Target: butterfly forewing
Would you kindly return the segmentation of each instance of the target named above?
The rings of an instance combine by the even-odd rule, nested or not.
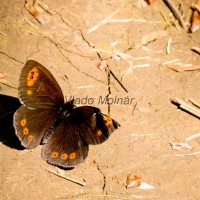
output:
[[[55,131],[48,140],[46,144],[44,144],[42,151],[42,157],[50,163],[56,165],[58,165],[64,167],[72,167],[84,161],[88,154],[88,145],[81,139],[80,135],[80,131],[78,127],[73,121],[67,120],[64,122],[66,123],[62,123]]]
[[[39,63],[35,61],[29,60],[26,64],[22,70],[20,78],[19,91],[19,97],[22,103],[31,108],[50,108],[52,109],[56,107],[57,108],[62,106],[64,102],[64,99],[62,91],[60,87],[55,79],[51,73],[44,67]]]

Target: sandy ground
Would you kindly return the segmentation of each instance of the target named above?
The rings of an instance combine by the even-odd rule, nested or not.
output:
[[[200,151],[199,138],[188,142],[192,149],[173,150],[169,142],[185,142],[187,137],[200,132],[200,123],[199,119],[179,109],[171,103],[170,99],[176,97],[181,99],[190,98],[200,102],[200,71],[176,72],[161,64],[178,58],[180,63],[196,65],[200,64],[200,55],[190,50],[193,46],[200,47],[200,31],[190,34],[181,29],[168,8],[161,0],[150,6],[141,6],[139,1],[129,0],[110,1],[106,0],[98,1],[72,0],[67,1],[59,0],[54,1],[46,0],[45,3],[55,12],[53,15],[43,12],[44,26],[37,22],[24,7],[25,2],[20,0],[0,0],[0,72],[8,74],[1,82],[0,94],[18,97],[17,85],[20,73],[26,60],[33,59],[41,63],[49,69],[62,88],[64,95],[68,98],[72,96],[80,98],[90,97],[95,99],[93,106],[99,107],[104,113],[108,113],[108,104],[98,104],[100,96],[105,97],[108,93],[108,87],[107,74],[96,68],[100,61],[98,53],[102,60],[107,60],[110,68],[127,89],[128,94],[111,75],[110,80],[111,97],[133,98],[132,104],[112,104],[110,108],[110,115],[120,123],[121,127],[103,144],[90,147],[89,155],[85,162],[71,170],[64,170],[48,164],[41,157],[41,145],[32,150],[21,150],[2,143],[0,145],[0,200],[10,199],[15,200],[27,199],[31,200],[68,199],[86,200],[93,199],[101,200],[106,199],[163,199],[186,200],[200,199],[199,187],[200,183],[200,169],[199,165],[200,155],[192,155],[192,153]],[[125,184],[127,175],[132,173],[142,177],[142,181],[151,185],[155,188],[151,190],[143,190],[136,188],[126,189]],[[159,38],[142,47],[142,40],[152,32],[166,31]],[[86,183],[84,187],[61,178],[47,171],[49,169],[56,171],[67,177]],[[185,17],[187,17],[190,5],[196,1],[193,0],[183,0],[181,9]],[[170,37],[172,39],[170,53],[166,53],[167,42]],[[174,154],[185,154],[179,157]]]

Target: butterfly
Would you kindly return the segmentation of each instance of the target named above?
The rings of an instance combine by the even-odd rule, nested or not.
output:
[[[39,144],[43,144],[42,149],[42,156],[48,163],[66,168],[73,167],[86,159],[89,149],[89,145],[93,144],[94,145],[102,143],[108,139],[112,132],[118,128],[120,124],[109,116],[102,113],[99,108],[90,106],[84,106],[76,107],[73,100],[65,102],[62,90],[53,76],[44,66],[37,62],[32,60],[29,60],[22,69],[19,81],[19,87],[18,89],[20,101],[22,104],[14,115],[14,127],[17,136],[24,147],[30,149],[37,147]]]

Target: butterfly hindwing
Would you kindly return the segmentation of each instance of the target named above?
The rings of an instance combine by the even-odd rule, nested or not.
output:
[[[88,144],[98,144],[102,143],[107,140],[111,133],[120,126],[120,124],[108,116],[101,113],[100,109],[96,108],[97,107],[86,106],[82,106],[80,107],[74,108],[74,109],[71,113],[71,118],[75,121],[77,125],[80,129],[80,134],[83,140]]]
[[[57,114],[57,110],[45,109],[38,109],[32,110],[23,105],[15,112],[14,117],[14,123],[16,135],[17,135],[23,146],[30,149],[35,147],[39,145],[45,133],[53,123],[56,118]]]
[[[42,157],[50,163],[56,165],[61,166],[66,168],[68,167],[72,167],[84,161],[88,154],[89,147],[81,138],[79,133],[80,131],[78,127],[73,121],[69,120],[65,120],[65,123],[61,123],[60,125],[50,137],[44,145],[42,149]]]
[[[64,101],[62,90],[53,76],[46,68],[39,63],[35,61],[31,60],[28,60],[26,64],[22,70],[20,78],[19,91],[19,97],[23,104],[24,104],[29,107],[34,108],[50,108],[59,107],[63,105]]]

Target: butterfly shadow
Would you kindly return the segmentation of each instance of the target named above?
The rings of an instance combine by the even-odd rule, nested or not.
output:
[[[19,140],[15,134],[15,130],[13,124],[13,117],[15,112],[21,105],[21,104],[18,98],[8,96],[0,94],[0,142],[9,147],[14,148],[19,150],[23,150],[24,148],[21,144]]]

